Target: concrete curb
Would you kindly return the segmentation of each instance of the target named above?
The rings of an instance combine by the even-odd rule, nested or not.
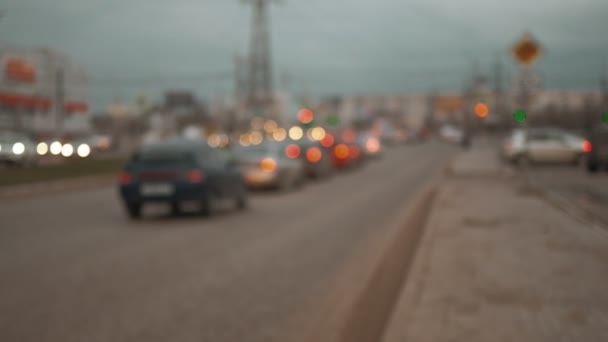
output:
[[[45,196],[68,192],[95,189],[110,186],[116,181],[116,174],[110,174],[89,176],[46,182],[22,184],[2,187],[0,189],[0,200],[8,200],[32,197]]]
[[[355,256],[349,267],[335,280],[324,306],[318,309],[316,318],[309,327],[305,327],[304,334],[291,340],[305,342],[360,342],[379,341],[390,318],[414,257],[435,197],[440,178],[418,191],[412,200],[406,201],[399,215],[388,222],[389,227],[385,234],[376,236],[364,246],[361,253]]]

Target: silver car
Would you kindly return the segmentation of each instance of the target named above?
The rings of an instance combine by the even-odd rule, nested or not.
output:
[[[243,176],[246,184],[249,188],[276,188],[282,190],[288,190],[303,183],[305,175],[305,166],[304,162],[300,156],[302,152],[297,144],[268,141],[259,145],[243,147],[241,146],[233,148],[234,158],[243,172]]]
[[[36,147],[34,142],[25,134],[9,132],[0,133],[0,163],[11,165],[17,165],[21,166],[30,165],[34,165],[37,161]]]
[[[527,129],[517,129],[502,143],[501,152],[503,158],[509,161],[524,164],[529,162],[544,163],[567,163],[578,164],[583,158],[585,154],[585,139],[574,134],[561,129],[545,128]]]

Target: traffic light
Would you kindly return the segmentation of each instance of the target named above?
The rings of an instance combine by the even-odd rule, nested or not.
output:
[[[485,118],[489,114],[489,110],[488,106],[484,103],[480,103],[482,102],[478,103],[474,106],[475,115],[480,118]]]

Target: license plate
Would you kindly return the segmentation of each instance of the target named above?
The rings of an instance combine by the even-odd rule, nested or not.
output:
[[[162,183],[157,184],[143,184],[140,189],[140,193],[145,196],[161,196],[172,195],[175,190],[173,184]]]

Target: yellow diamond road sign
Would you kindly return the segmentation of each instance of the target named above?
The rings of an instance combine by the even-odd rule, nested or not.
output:
[[[526,34],[513,46],[512,51],[514,57],[520,64],[525,65],[531,65],[540,57],[542,50],[538,42],[530,35]]]

